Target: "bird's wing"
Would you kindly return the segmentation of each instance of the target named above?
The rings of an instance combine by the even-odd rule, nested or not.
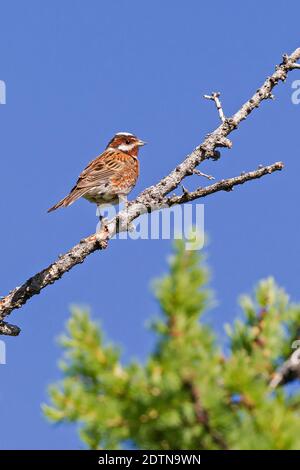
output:
[[[75,186],[78,189],[88,189],[99,185],[100,184],[104,184],[109,181],[112,176],[116,177],[121,176],[126,167],[128,163],[128,155],[124,154],[124,153],[114,149],[108,149],[101,155],[89,163],[87,167],[81,173]]]
[[[131,170],[134,168],[138,170],[138,163],[136,158],[123,153],[116,149],[106,149],[102,154],[89,163],[80,175],[75,186],[72,189],[68,195],[48,210],[50,212],[60,207],[67,207],[79,198],[85,195],[92,188],[100,186],[106,186],[106,183],[109,183],[111,178],[118,179],[122,179],[128,172],[128,170],[131,166]]]

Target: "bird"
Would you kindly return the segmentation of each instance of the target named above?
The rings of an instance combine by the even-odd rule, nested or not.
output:
[[[97,205],[100,222],[104,219],[100,211],[100,206],[108,204],[118,204],[119,200],[124,200],[134,187],[137,181],[139,174],[139,165],[138,156],[139,148],[147,143],[133,134],[126,132],[117,132],[109,142],[104,152],[91,161],[79,176],[75,185],[67,196],[48,209],[48,213],[60,208],[69,206],[82,197],[89,201]]]

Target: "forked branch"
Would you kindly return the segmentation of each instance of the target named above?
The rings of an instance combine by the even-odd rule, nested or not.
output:
[[[275,72],[269,76],[252,97],[242,105],[240,109],[230,118],[225,117],[219,98],[219,93],[206,96],[215,102],[221,123],[213,132],[207,135],[203,142],[199,145],[178,165],[165,177],[156,184],[142,191],[136,199],[128,204],[126,209],[119,212],[114,219],[99,232],[84,239],[65,254],[61,256],[52,264],[26,281],[22,286],[16,288],[0,300],[0,334],[9,335],[18,335],[20,331],[18,327],[7,323],[3,320],[14,310],[20,308],[33,296],[39,294],[42,289],[55,282],[76,265],[83,262],[87,256],[96,251],[106,248],[110,239],[118,232],[128,230],[132,221],[147,212],[160,209],[204,197],[219,191],[229,191],[235,186],[282,169],[284,164],[279,162],[239,176],[220,181],[192,192],[185,190],[181,195],[167,196],[181,185],[185,178],[200,171],[195,168],[205,160],[210,158],[215,159],[221,158],[218,149],[222,147],[231,148],[232,144],[228,137],[250,113],[260,106],[263,100],[273,98],[272,89],[281,81],[285,81],[289,72],[300,67],[297,62],[300,58],[300,47],[289,56],[285,54],[282,63],[276,67]],[[212,179],[209,175],[200,172],[202,176]]]

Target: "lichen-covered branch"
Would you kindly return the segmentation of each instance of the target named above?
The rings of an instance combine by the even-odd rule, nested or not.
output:
[[[42,289],[60,279],[64,273],[68,272],[72,267],[83,262],[87,256],[97,250],[101,250],[106,248],[108,244],[108,240],[116,233],[122,231],[127,230],[132,220],[143,214],[148,212],[149,204],[143,205],[139,204],[136,212],[132,213],[132,207],[135,207],[135,203],[131,203],[131,212],[122,211],[116,216],[123,221],[116,224],[115,219],[106,226],[98,233],[90,236],[82,240],[65,254],[60,256],[56,261],[46,268],[29,279],[21,286],[16,288],[0,301],[0,334],[15,336],[19,334],[20,329],[3,321],[3,319],[15,309],[22,307],[28,300],[35,295],[39,294]],[[236,185],[242,184],[250,180],[259,178],[265,175],[283,169],[283,163],[277,162],[272,165],[261,168],[251,172],[245,173],[236,177],[223,180],[211,185],[196,190],[192,192],[185,191],[181,196],[175,196],[162,200],[160,204],[152,205],[151,212],[164,208],[170,207],[176,204],[182,204],[199,198],[204,197],[219,191],[230,191]]]
[[[201,187],[191,192],[185,190],[182,195],[178,196],[174,196],[166,198],[166,203],[169,207],[176,204],[180,204],[192,201],[212,194],[221,191],[232,191],[234,186],[243,184],[248,181],[255,179],[261,178],[261,177],[283,169],[285,165],[281,162],[277,162],[271,165],[259,168],[256,170],[245,173],[243,173],[239,176],[222,180],[215,183],[211,185],[205,187]]]
[[[284,385],[297,379],[300,379],[300,350],[298,347],[292,354],[289,359],[286,360],[278,370],[274,374],[270,383],[270,387],[273,389],[281,385]]]
[[[259,107],[263,100],[271,98],[273,88],[281,81],[285,81],[288,72],[295,69],[300,58],[300,47],[289,56],[284,54],[282,63],[276,67],[275,72],[269,77],[265,81],[252,97],[230,118],[225,118],[223,123],[211,133],[207,135],[203,142],[165,177],[156,184],[146,189],[112,220],[97,233],[86,238],[52,264],[26,281],[21,287],[17,287],[6,296],[0,300],[0,334],[17,335],[21,329],[13,325],[8,324],[4,320],[13,310],[22,307],[30,298],[39,293],[42,289],[58,280],[75,265],[82,263],[87,256],[95,251],[103,249],[107,246],[108,241],[118,232],[129,229],[131,222],[144,213],[183,203],[201,197],[207,196],[218,191],[229,190],[234,186],[264,175],[283,168],[283,164],[279,163],[233,178],[221,181],[207,187],[199,189],[191,193],[186,190],[181,196],[166,197],[181,184],[184,178],[194,175],[196,167],[206,159],[211,158],[215,159],[219,158],[218,148],[223,147],[231,148],[232,144],[227,136],[238,127],[242,120],[246,119],[253,110]]]

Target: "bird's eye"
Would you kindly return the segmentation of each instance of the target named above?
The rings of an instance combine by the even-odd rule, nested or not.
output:
[[[130,144],[130,140],[126,140],[126,144],[129,145]]]

